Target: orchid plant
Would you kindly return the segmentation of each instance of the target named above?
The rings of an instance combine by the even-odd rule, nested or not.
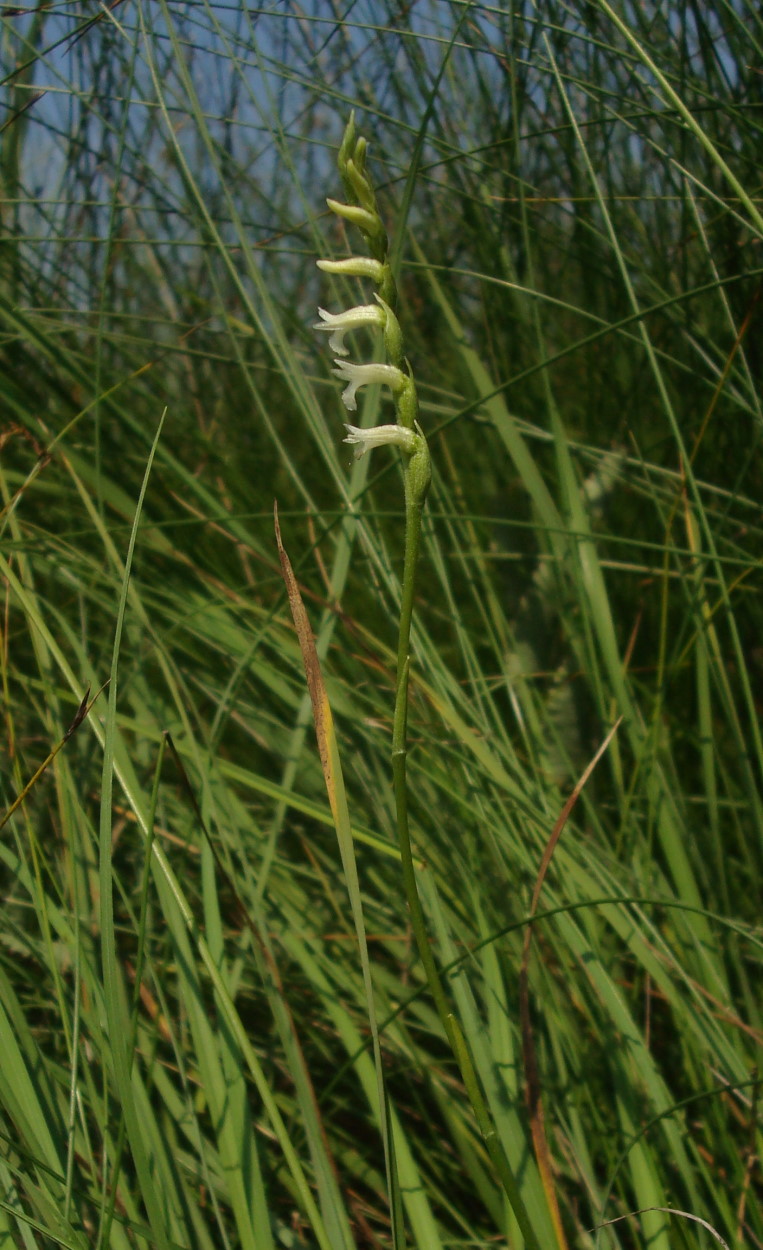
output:
[[[348,203],[327,199],[328,206],[339,217],[358,228],[371,255],[317,261],[319,269],[330,274],[370,279],[375,284],[374,303],[363,304],[335,314],[318,308],[320,320],[312,328],[329,334],[329,347],[335,355],[335,375],[346,384],[341,398],[348,412],[357,411],[357,390],[366,385],[380,383],[390,390],[395,406],[396,423],[364,428],[346,423],[346,442],[354,445],[356,458],[381,445],[398,446],[403,458],[406,529],[392,742],[392,769],[398,836],[404,886],[419,953],[440,1019],[458,1065],[484,1141],[517,1219],[527,1250],[541,1250],[511,1167],[491,1119],[466,1039],[450,1004],[432,952],[415,875],[408,818],[407,759],[407,720],[411,625],[421,537],[422,513],[431,479],[431,464],[427,443],[418,420],[419,408],[414,375],[404,354],[402,332],[396,313],[396,286],[390,261],[387,235],[377,205],[376,194],[366,169],[367,142],[357,135],[353,113],[346,128],[337,160]],[[386,362],[355,363],[347,359],[346,335],[371,327],[382,331]]]

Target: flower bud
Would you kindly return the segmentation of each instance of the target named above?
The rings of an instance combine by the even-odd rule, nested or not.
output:
[[[329,198],[326,202],[328,206],[334,213],[358,227],[364,234],[373,239],[377,239],[385,235],[384,228],[378,213],[370,212],[365,208],[355,205],[348,205]]]
[[[339,275],[365,277],[370,278],[377,285],[381,284],[385,275],[385,266],[380,262],[370,257],[352,257],[341,260],[320,259],[316,263],[318,268],[325,272]]]

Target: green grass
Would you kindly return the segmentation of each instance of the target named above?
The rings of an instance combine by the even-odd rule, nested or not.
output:
[[[354,107],[399,265],[400,313],[434,465],[415,615],[409,734],[410,815],[419,884],[434,949],[540,1245],[558,1247],[530,1133],[520,991],[525,935],[545,849],[574,786],[618,716],[623,720],[565,824],[541,890],[527,961],[529,1020],[554,1182],[569,1248],[656,1250],[763,1245],[760,1123],[763,808],[761,540],[762,23],[750,4],[395,5],[370,0],[351,7],[53,6],[4,17],[0,228],[1,812],[9,809],[66,733],[88,688],[96,701],[0,831],[0,1247],[322,1249],[393,1245],[392,1208],[416,1250],[522,1244],[482,1142],[416,957],[401,884],[389,759],[403,538],[400,463],[386,448],[351,464],[329,354],[310,329],[318,302],[334,312],[364,298],[361,283],[327,280],[314,260],[355,250],[324,202],[341,193],[335,147]],[[316,641],[336,727],[354,848],[337,844],[273,530],[273,498]],[[357,923],[363,923],[380,1043],[375,1053]],[[361,424],[391,419],[387,397],[366,393]]]

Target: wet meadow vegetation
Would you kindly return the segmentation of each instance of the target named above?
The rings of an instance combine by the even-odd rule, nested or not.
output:
[[[428,0],[289,5],[122,0],[5,7],[0,46],[0,696],[0,1246],[112,1250],[448,1249],[661,1250],[763,1246],[761,1152],[763,757],[762,21],[748,2],[482,4]],[[416,580],[406,559],[412,463],[427,448]]]

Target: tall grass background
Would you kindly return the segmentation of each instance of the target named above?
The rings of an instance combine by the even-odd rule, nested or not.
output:
[[[335,311],[364,298],[360,287],[318,274],[315,258],[356,248],[324,204],[340,192],[335,147],[354,107],[399,265],[400,311],[434,464],[414,629],[409,771],[414,852],[432,943],[540,1245],[544,1247],[754,1247],[763,1244],[760,1150],[762,776],[761,361],[763,22],[748,2],[633,4],[321,3],[269,7],[118,2],[7,9],[3,24],[0,442],[3,708],[0,963],[0,1246],[232,1248],[391,1246],[395,1202],[412,1247],[523,1245],[475,1124],[419,969],[400,883],[389,760],[402,537],[400,464],[386,449],[351,465],[329,358],[310,329],[318,302]],[[359,891],[342,870],[273,533],[273,499],[312,626],[335,719],[352,822]],[[555,844],[522,953],[545,851],[581,774],[618,718],[623,718]],[[352,905],[361,902],[382,1044],[376,1068]],[[541,1120],[563,1229],[557,1228],[532,1133]],[[361,422],[382,421],[388,400],[369,392]],[[384,1120],[395,1144],[391,1190],[383,1156]]]

